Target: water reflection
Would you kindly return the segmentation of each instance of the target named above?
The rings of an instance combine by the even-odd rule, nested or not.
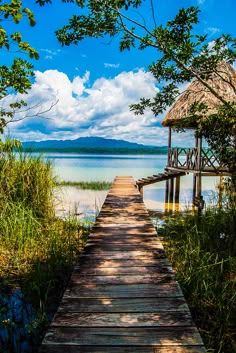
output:
[[[31,352],[31,344],[34,343],[30,339],[30,334],[34,325],[35,316],[35,312],[32,305],[27,302],[22,292],[19,288],[11,290],[2,290],[0,296],[0,311],[1,315],[0,324],[0,351],[6,353]]]

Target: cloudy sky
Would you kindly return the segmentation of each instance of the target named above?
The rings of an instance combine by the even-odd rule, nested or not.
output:
[[[35,70],[35,78],[31,89],[26,98],[30,106],[37,106],[35,111],[40,114],[40,110],[46,110],[52,105],[51,109],[41,117],[28,118],[13,124],[9,124],[11,136],[21,140],[72,139],[84,136],[97,136],[108,138],[120,139],[152,145],[167,145],[167,130],[161,126],[162,115],[155,118],[149,110],[142,116],[137,116],[129,110],[129,104],[138,102],[140,97],[152,97],[157,89],[154,79],[148,71],[148,65],[159,56],[154,50],[134,51],[120,53],[118,49],[118,38],[111,41],[106,39],[92,40],[85,40],[77,46],[61,47],[53,32],[67,22],[71,15],[78,13],[78,8],[72,4],[63,4],[59,1],[54,1],[52,5],[41,8],[34,4],[35,1],[23,1],[24,5],[30,7],[35,14],[37,23],[34,28],[30,28],[25,21],[15,27],[10,21],[7,25],[8,31],[19,31],[23,34],[23,38],[39,51],[40,59],[33,62]],[[235,22],[236,4],[235,0],[154,0],[156,17],[159,24],[173,18],[179,8],[197,4],[200,8],[200,23],[196,29],[200,34],[208,34],[210,42],[225,32],[236,36]],[[147,25],[152,25],[150,11],[149,0],[146,0],[141,12],[132,12],[137,19],[145,17]],[[9,64],[16,55],[15,51],[7,52],[1,51],[1,64]],[[182,135],[176,135],[176,143],[182,139]]]

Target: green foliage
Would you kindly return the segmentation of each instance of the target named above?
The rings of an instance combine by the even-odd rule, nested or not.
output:
[[[221,161],[222,161],[228,166],[230,171],[234,174],[236,171],[236,148],[235,144],[236,126],[236,103],[230,103],[226,105],[221,105],[218,110],[216,114],[211,114],[204,119],[198,119],[198,127],[197,134],[203,136],[219,157]],[[213,129],[214,133],[211,133]],[[232,176],[235,178],[235,175]]]
[[[9,51],[13,49],[26,53],[30,58],[37,59],[39,58],[38,52],[30,46],[30,44],[22,39],[22,34],[18,31],[11,33],[4,28],[4,23],[11,21],[16,25],[19,25],[22,20],[26,17],[30,26],[35,26],[35,20],[32,11],[28,8],[23,8],[21,0],[12,0],[8,2],[4,2],[0,0],[0,48]],[[28,62],[19,58],[15,58],[10,66],[4,65],[0,66],[0,100],[2,100],[11,94],[22,93],[26,93],[31,87],[31,81],[34,76],[33,71],[33,66]],[[7,123],[13,120],[15,113],[21,109],[21,108],[27,104],[23,101],[17,102],[13,101],[1,105],[0,109],[0,134],[2,134]]]
[[[4,147],[4,153],[0,160],[0,168],[1,172],[0,179],[0,204],[3,210],[4,209],[3,204],[10,202],[16,203],[20,202],[21,206],[26,208],[30,207],[35,217],[46,218],[52,216],[53,212],[52,205],[53,191],[52,189],[55,184],[52,174],[51,165],[49,162],[43,163],[40,157],[35,158],[31,158],[21,152],[17,158],[12,150],[12,143],[15,147],[18,143],[10,140],[5,142]]]
[[[32,352],[36,351],[39,345],[43,331],[48,323],[48,315],[52,315],[57,305],[70,274],[74,263],[77,259],[85,243],[88,232],[89,226],[71,217],[65,221],[55,218],[53,202],[54,198],[53,194],[55,181],[52,175],[52,169],[49,162],[44,163],[41,158],[35,158],[22,154],[17,156],[12,151],[5,152],[0,160],[0,264],[0,298],[1,352],[12,352],[25,351],[25,342],[31,344]],[[20,311],[28,313],[27,306],[30,302],[33,307],[33,313],[26,323],[20,319]],[[17,314],[12,313],[15,306],[11,304],[17,291],[20,295],[21,301],[17,300]],[[24,348],[20,351],[21,343]]]
[[[21,142],[15,139],[7,139],[3,142],[4,141],[0,141],[0,153],[4,153],[5,152],[9,153],[13,151],[15,149],[19,150],[22,147]]]
[[[236,270],[235,208],[225,210],[216,208],[206,209],[206,213],[200,217],[188,214],[176,216],[175,218],[168,218],[163,228],[158,231],[159,235],[163,236],[165,249],[170,260],[177,274],[177,278],[183,290],[192,312],[194,320],[197,325],[204,340],[206,347],[210,351],[220,353],[228,353],[235,352],[236,344],[233,328],[236,312],[235,276]]]

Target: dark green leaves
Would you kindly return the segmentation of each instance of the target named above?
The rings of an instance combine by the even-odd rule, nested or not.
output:
[[[35,20],[32,11],[28,8],[23,8],[21,0],[12,0],[7,3],[5,2],[0,4],[0,48],[10,50],[18,51],[26,53],[30,58],[37,59],[39,58],[38,52],[27,42],[23,40],[21,33],[18,31],[12,33],[8,33],[3,26],[6,21],[11,21],[16,25],[17,25],[26,18],[30,26],[35,26]],[[31,86],[31,82],[33,75],[33,66],[28,62],[19,58],[14,58],[12,65],[8,66],[4,65],[0,67],[0,100],[11,94],[22,93],[27,93]],[[9,121],[13,120],[15,112],[27,104],[21,100],[19,101],[13,101],[9,103],[1,104],[0,109],[0,134],[4,132],[4,128]]]

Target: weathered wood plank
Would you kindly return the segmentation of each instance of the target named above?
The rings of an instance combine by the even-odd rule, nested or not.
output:
[[[165,257],[164,250],[159,249],[161,250],[156,250],[151,253],[147,251],[129,251],[121,253],[122,252],[110,251],[104,251],[99,252],[93,251],[84,253],[81,256],[82,259],[88,257],[91,259],[103,259],[101,260],[108,259],[112,259],[117,260],[115,259],[132,260],[137,259],[140,261],[147,259],[160,259]]]
[[[44,340],[45,344],[53,343],[54,344],[62,343],[78,345],[82,346],[87,345],[101,345],[110,346],[112,353],[112,345],[119,346],[127,345],[136,347],[136,345],[143,346],[149,345],[152,346],[159,346],[163,345],[168,346],[193,345],[200,346],[202,345],[202,341],[196,328],[192,327],[172,327],[140,328],[101,327],[97,328],[85,327],[51,327],[47,333]]]
[[[101,244],[105,243],[112,244],[120,244],[118,245],[125,244],[134,245],[141,244],[139,245],[144,244],[144,246],[147,244],[157,244],[155,243],[161,240],[156,237],[157,236],[140,235],[138,236],[122,234],[124,235],[115,235],[107,233],[102,233],[104,234],[90,235],[88,238],[88,244],[97,244],[97,243]]]
[[[141,263],[139,259],[113,259],[93,258],[95,257],[89,258],[88,256],[84,256],[80,258],[79,265],[75,267],[75,271],[78,266],[79,268],[83,266],[83,268],[88,267],[92,269],[99,269],[105,267],[111,268],[122,267],[148,267],[159,266],[166,264],[168,268],[169,267],[169,263],[166,258],[146,258],[141,260]]]
[[[120,244],[106,243],[104,242],[100,244],[94,244],[88,243],[83,251],[88,252],[93,252],[93,251],[97,253],[99,252],[116,251],[122,252],[127,251],[143,251],[141,252],[147,251],[150,253],[152,250],[163,249],[161,242],[158,242],[151,244],[150,243],[144,244],[135,245],[131,244]]]
[[[153,313],[97,313],[99,312],[90,313],[66,312],[58,311],[55,316],[51,326],[52,327],[105,327],[103,326],[116,328],[123,327],[149,327],[166,326],[170,327],[175,326],[184,326],[184,327],[193,325],[192,319],[188,311],[176,311]]]
[[[151,297],[149,298],[158,297],[174,297],[181,296],[182,292],[177,282],[172,281],[168,283],[150,284],[129,284],[129,290],[126,284],[114,285],[88,284],[78,285],[80,284],[70,283],[64,294],[64,297],[96,298],[135,298]]]
[[[171,267],[169,266],[164,262],[161,264],[159,263],[158,265],[154,266],[130,266],[108,267],[99,267],[99,265],[94,268],[95,267],[87,266],[76,266],[74,270],[74,274],[78,273],[82,276],[90,276],[121,275],[139,275],[143,274],[144,275],[148,274],[165,273],[173,273]]]
[[[63,312],[91,312],[101,313],[110,312],[114,313],[119,312],[132,313],[136,312],[143,313],[151,313],[175,311],[187,311],[189,310],[185,300],[183,296],[181,297],[177,297],[141,298],[125,298],[121,299],[113,298],[100,298],[102,299],[94,298],[63,298],[60,306],[58,311]]]
[[[67,344],[68,345],[60,344],[52,344],[54,345],[48,344],[50,345],[44,345],[40,351],[40,353],[55,353],[62,352],[71,353],[130,353],[205,353],[204,347],[200,346],[158,346],[160,347],[154,346],[123,346],[119,347],[115,346],[110,347],[104,346],[93,346],[85,345],[87,346],[82,346]]]
[[[140,275],[126,275],[128,274],[120,275],[106,275],[102,276],[98,275],[93,276],[83,275],[79,275],[79,276],[75,273],[72,274],[71,279],[71,283],[78,284],[88,284],[92,283],[97,284],[107,284],[105,285],[114,284],[146,284],[151,283],[149,284],[167,283],[174,282],[174,274],[169,272],[170,273],[159,273]]]

